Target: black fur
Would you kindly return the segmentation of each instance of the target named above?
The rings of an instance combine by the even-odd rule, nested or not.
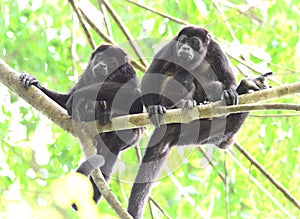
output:
[[[256,90],[260,89],[255,84],[253,79],[246,79],[237,87],[236,80],[227,57],[220,47],[210,36],[207,30],[197,27],[184,27],[175,38],[166,45],[157,53],[142,80],[142,100],[148,111],[150,119],[156,128],[149,142],[137,175],[130,195],[128,207],[128,212],[136,219],[142,218],[145,203],[150,193],[152,184],[156,179],[160,172],[162,166],[172,146],[181,146],[195,144],[214,144],[220,148],[227,148],[233,143],[235,134],[240,128],[249,113],[230,114],[226,117],[196,120],[188,124],[178,124],[160,125],[163,114],[167,109],[182,107],[178,102],[188,103],[186,108],[191,108],[195,104],[189,104],[195,102],[204,104],[211,101],[224,100],[224,104],[238,104],[238,94],[242,94],[247,92],[251,89]],[[197,39],[200,39],[201,43],[198,46]],[[249,86],[248,80],[251,81],[251,86]],[[192,40],[196,40],[193,46]]]
[[[78,121],[86,121],[99,120],[102,125],[109,123],[112,117],[117,116],[142,112],[143,106],[140,98],[141,94],[139,82],[136,73],[133,68],[128,62],[127,54],[120,48],[110,45],[101,45],[92,53],[88,65],[77,84],[66,94],[61,94],[42,87],[36,78],[24,72],[20,75],[20,79],[23,86],[27,89],[31,84],[37,87],[61,106],[67,110],[68,114]],[[106,180],[109,180],[113,167],[121,151],[135,144],[140,137],[142,128],[138,128],[130,130],[125,130],[98,134],[94,140],[97,154],[104,156],[105,161],[104,165],[100,168]],[[89,159],[86,163],[82,164],[78,171],[88,176],[98,165],[89,165]],[[94,189],[94,199],[96,202],[100,199],[101,195],[91,178]]]

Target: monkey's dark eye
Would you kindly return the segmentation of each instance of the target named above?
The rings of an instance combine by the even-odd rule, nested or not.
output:
[[[194,37],[190,39],[191,46],[194,48],[198,48],[199,50],[200,44],[200,40],[198,38]]]
[[[178,42],[184,44],[187,42],[187,37],[182,35],[182,36],[179,37]]]

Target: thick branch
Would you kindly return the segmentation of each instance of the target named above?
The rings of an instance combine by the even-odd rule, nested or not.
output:
[[[6,64],[3,60],[0,59],[0,82],[1,82],[13,91],[17,93],[21,97],[38,110],[44,114],[55,123],[65,130],[78,137],[82,143],[84,154],[88,157],[95,154],[95,148],[93,147],[92,138],[91,133],[89,127],[85,126],[84,128],[80,127],[80,124],[73,123],[71,117],[67,115],[65,110],[64,110],[37,88],[33,86],[29,87],[27,92],[21,85],[19,78],[19,73]],[[131,218],[130,216],[110,190],[103,176],[99,170],[97,170],[92,173],[92,176],[103,196],[121,218]]]
[[[188,111],[183,111],[180,109],[168,110],[163,119],[163,124],[180,123],[188,123],[194,120],[199,119],[209,118],[222,116],[226,115],[230,113],[238,113],[251,111],[264,110],[293,110],[300,111],[300,105],[290,104],[252,104],[264,100],[278,99],[278,98],[297,93],[300,93],[300,82],[296,83],[255,92],[250,94],[241,95],[239,101],[241,105],[231,106],[224,106],[221,101],[216,102],[211,104],[203,105],[198,106]],[[126,116],[124,116],[113,118],[113,123],[109,125],[103,126],[98,125],[98,130],[101,132],[107,132],[113,130],[119,130],[139,127],[146,126],[150,124],[147,113],[145,113]]]
[[[27,91],[22,87],[19,78],[20,74],[15,70],[8,65],[0,58],[0,82],[16,93],[22,98],[39,111],[45,115],[51,120],[63,129],[69,132],[74,135],[74,131],[73,129],[71,117],[67,115],[65,110],[63,109],[52,100],[45,95],[42,91],[33,86],[29,87]]]
[[[300,93],[300,82],[289,84],[290,85],[280,86],[240,96],[240,105],[224,107],[221,102],[198,106],[191,110],[183,112],[181,109],[168,110],[164,117],[163,124],[180,123],[187,123],[193,120],[221,116],[231,113],[235,113],[259,110],[300,110],[300,105],[290,104],[251,104],[264,100],[277,99],[284,96]],[[51,120],[62,128],[71,133],[74,134],[71,118],[66,113],[63,109],[56,104],[49,98],[32,85],[27,92],[22,87],[19,81],[19,73],[7,65],[4,61],[0,59],[0,81],[9,88],[15,92],[38,110],[45,114]],[[113,123],[105,126],[97,125],[99,132],[107,132],[117,130],[129,129],[146,126],[150,124],[147,113],[141,113],[128,116],[124,116],[113,118]],[[86,126],[90,126],[93,122],[81,123],[82,129]]]

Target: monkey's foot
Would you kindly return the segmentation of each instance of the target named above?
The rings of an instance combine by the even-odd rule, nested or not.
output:
[[[239,94],[251,93],[257,91],[269,88],[272,86],[269,86],[266,79],[273,74],[273,72],[269,72],[264,74],[261,75],[261,76],[251,79],[253,78],[246,78],[242,79],[237,89],[236,90],[238,93]]]

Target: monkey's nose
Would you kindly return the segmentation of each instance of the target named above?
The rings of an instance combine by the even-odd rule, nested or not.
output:
[[[191,48],[187,46],[183,46],[182,49],[184,51],[189,51],[190,49]]]
[[[102,68],[107,68],[107,65],[103,63],[99,63],[99,66]]]

